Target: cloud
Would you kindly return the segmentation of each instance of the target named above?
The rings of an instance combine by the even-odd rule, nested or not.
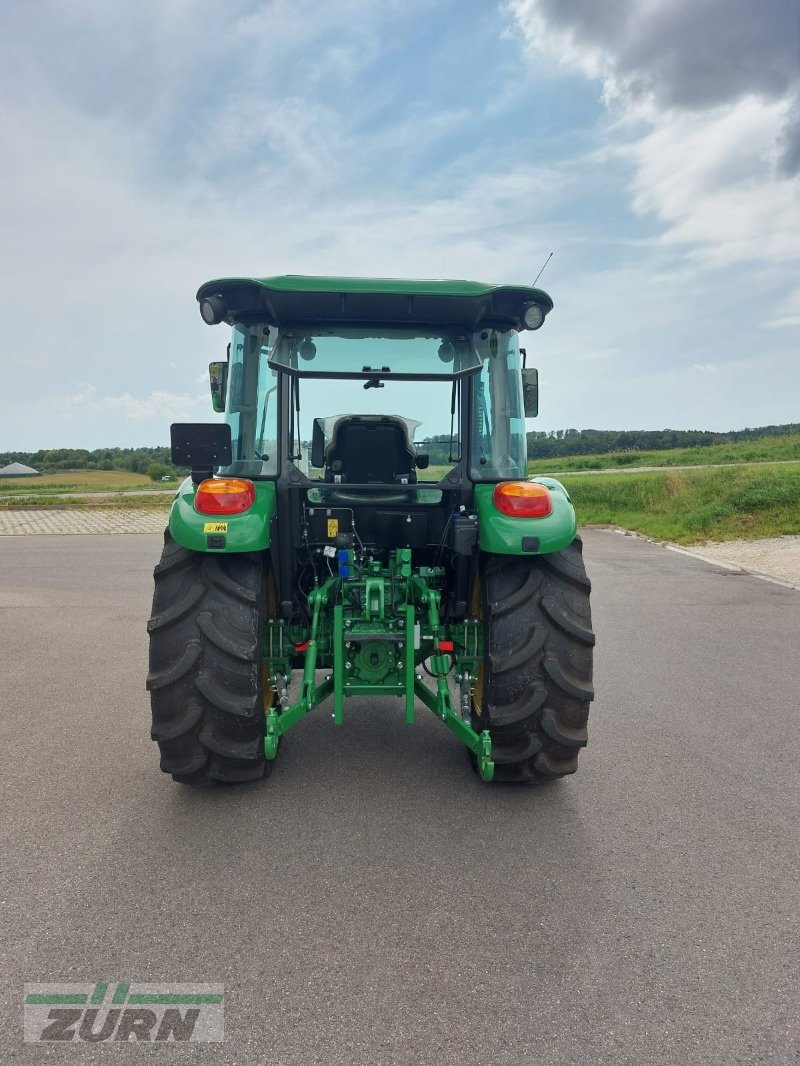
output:
[[[761,0],[756,10],[751,0],[607,0],[601,5],[592,0],[514,0],[511,6],[534,46],[555,50],[566,62],[577,66],[591,77],[602,79],[607,98],[652,99],[660,109],[706,109],[752,95],[770,99],[789,98],[798,88],[798,39],[800,16],[795,0]]]
[[[46,402],[50,407],[66,414],[73,412],[87,414],[110,411],[123,418],[134,421],[155,421],[165,423],[174,420],[187,419],[197,414],[198,408],[207,404],[206,396],[183,395],[160,391],[152,391],[145,397],[135,396],[128,392],[117,395],[101,395],[94,385],[87,385],[75,393],[48,396]]]
[[[800,90],[797,90],[788,105],[784,125],[778,143],[778,169],[785,176],[796,176],[800,171]]]
[[[663,240],[668,244],[694,249],[697,257],[708,264],[723,266],[734,262],[759,261],[778,263],[800,259],[800,185],[773,172],[768,162],[781,131],[785,112],[785,103],[747,96],[731,104],[701,112],[677,112],[660,118],[649,132],[620,150],[636,165],[631,185],[633,209],[644,215],[653,215],[666,225]]]
[[[531,48],[554,55],[562,64],[600,82],[605,102],[618,127],[610,132],[616,148],[635,166],[631,188],[634,210],[663,222],[665,242],[691,250],[701,261],[716,266],[751,260],[775,263],[800,258],[800,89],[798,46],[800,19],[795,0],[766,0],[755,8],[749,0],[613,0],[600,6],[591,0],[513,0],[511,7]]]
[[[790,329],[800,326],[800,286],[789,292],[776,308],[773,316],[764,323],[766,327],[773,329]]]

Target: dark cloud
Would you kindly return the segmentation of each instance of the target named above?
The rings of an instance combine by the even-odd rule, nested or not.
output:
[[[551,28],[568,33],[576,46],[602,50],[610,60],[615,81],[623,91],[635,97],[651,94],[659,105],[692,110],[725,104],[752,93],[776,100],[794,94],[800,81],[800,5],[797,0],[663,0],[655,4],[637,0],[612,0],[599,5],[596,0],[537,0],[535,7]],[[793,123],[786,128],[781,169],[794,174],[800,167],[800,114],[795,106]]]
[[[779,164],[780,171],[788,176],[800,174],[800,92],[794,100],[785,124],[780,143],[781,153]]]
[[[616,75],[634,90],[651,91],[664,104],[690,108],[713,106],[752,92],[774,97],[785,95],[800,76],[800,7],[796,0],[762,0],[757,5],[751,0],[671,0],[656,5],[636,0],[615,0],[598,5],[596,0],[540,0],[537,6],[550,25],[570,32],[577,44],[600,46],[612,56]]]

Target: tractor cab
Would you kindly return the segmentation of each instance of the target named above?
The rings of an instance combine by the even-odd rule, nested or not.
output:
[[[518,331],[541,326],[553,303],[542,290],[475,283],[280,277],[262,280],[224,280],[206,283],[197,294],[205,322],[227,322],[233,329],[227,361],[211,365],[214,396],[230,430],[231,461],[219,465],[220,476],[275,482],[280,513],[293,518],[283,573],[277,578],[281,604],[287,613],[294,610],[293,574],[308,545],[319,551],[331,540],[315,519],[320,504],[327,506],[340,537],[365,545],[379,558],[396,547],[410,547],[428,566],[441,562],[449,546],[454,514],[470,513],[477,544],[474,486],[527,478],[526,415],[531,415],[537,371],[524,368]],[[466,568],[457,560],[461,592],[447,607],[462,615],[466,609]],[[334,403],[346,414],[329,416]]]
[[[350,279],[273,278],[262,281],[223,281],[207,283],[197,294],[205,321],[226,321],[234,328],[227,361],[212,365],[212,393],[217,411],[224,411],[231,429],[232,462],[225,472],[260,478],[279,477],[287,460],[313,478],[338,474],[323,462],[314,462],[315,428],[336,399],[352,416],[393,416],[416,422],[418,448],[424,452],[424,442],[432,442],[430,472],[423,480],[437,482],[458,463],[464,479],[471,483],[526,476],[525,418],[536,413],[536,370],[525,368],[518,330],[541,326],[553,303],[541,290],[486,286],[467,282],[397,282]],[[346,431],[349,450],[378,448],[411,452],[399,432],[377,422],[361,421]],[[372,464],[389,484],[422,468],[417,464],[396,469]],[[368,475],[363,482],[374,484],[377,478]]]

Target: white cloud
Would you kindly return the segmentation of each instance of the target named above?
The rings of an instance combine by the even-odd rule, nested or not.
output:
[[[774,316],[765,321],[764,325],[769,328],[774,329],[794,328],[800,326],[800,288],[795,288],[789,292],[776,308]]]
[[[779,175],[768,163],[782,128],[786,103],[746,97],[730,105],[703,112],[672,112],[654,116],[654,129],[622,151],[636,164],[632,187],[634,209],[643,214],[653,213],[665,226],[663,241],[694,250],[698,258],[715,267],[745,261],[786,262],[800,259],[800,182]]]
[[[800,327],[800,314],[790,315],[780,316],[769,320],[764,324],[769,328],[789,328]]]
[[[689,251],[701,262],[714,267],[751,261],[778,263],[800,260],[800,182],[786,162],[793,150],[798,87],[796,6],[786,0],[768,0],[757,9],[739,0],[701,4],[679,0],[618,0],[604,5],[579,1],[565,6],[552,0],[516,0],[510,5],[532,48],[554,55],[565,66],[601,83],[604,100],[618,124],[614,136],[625,141],[618,151],[633,164],[632,205],[636,211],[663,224],[662,242]]]
[[[116,395],[101,395],[94,385],[87,385],[74,394],[49,395],[45,400],[49,407],[70,416],[73,412],[82,416],[110,411],[125,419],[136,421],[151,420],[164,423],[174,420],[187,419],[197,414],[199,408],[208,404],[206,396],[197,396],[159,391],[152,391],[145,397],[135,396],[128,392]]]

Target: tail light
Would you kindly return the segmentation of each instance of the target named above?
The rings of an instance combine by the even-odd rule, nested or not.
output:
[[[255,499],[255,488],[253,483],[247,479],[227,478],[213,478],[201,482],[197,489],[194,502],[195,510],[203,514],[234,514],[242,512],[251,507]]]
[[[495,488],[493,496],[494,505],[498,511],[508,516],[529,518],[536,517],[545,517],[552,512],[552,500],[548,488],[544,485],[534,482],[517,481],[500,483]]]

